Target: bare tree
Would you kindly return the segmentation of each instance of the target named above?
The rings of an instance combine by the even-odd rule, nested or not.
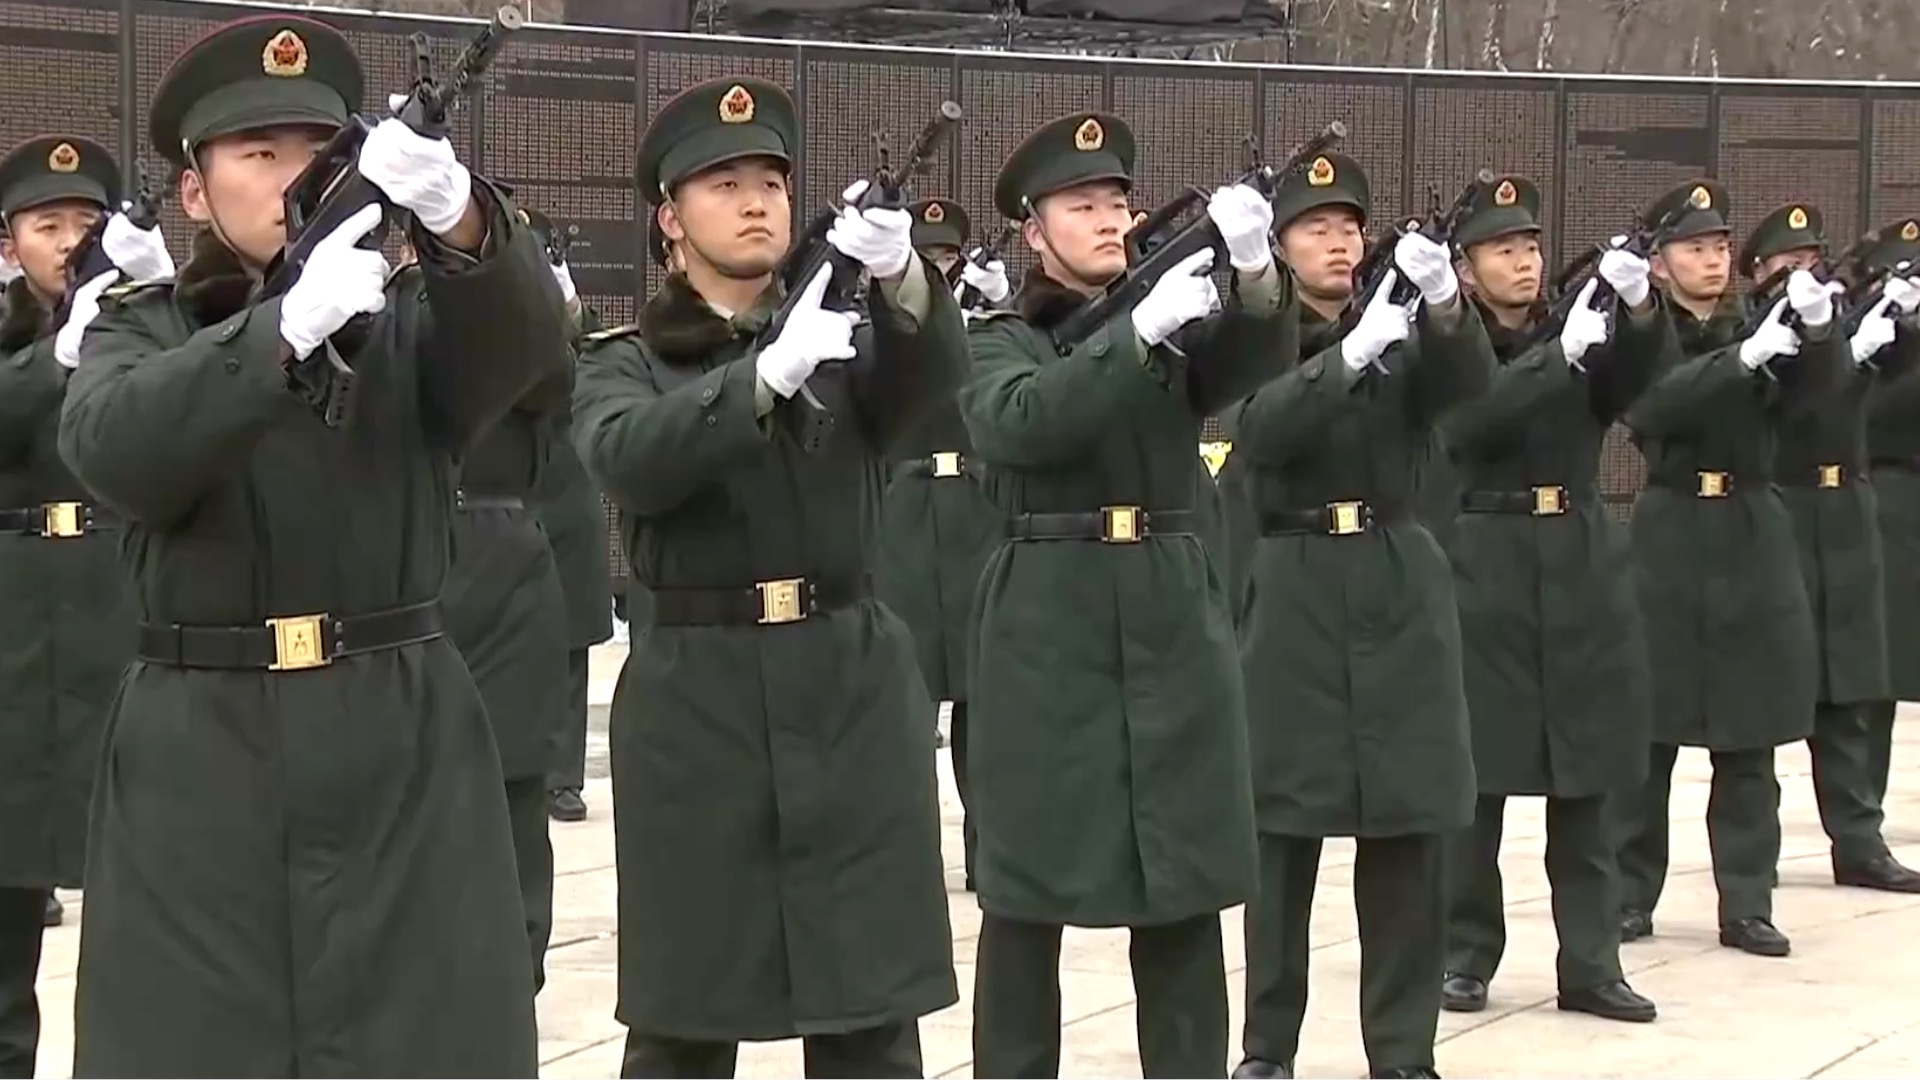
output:
[[[1558,18],[1558,0],[1544,0],[1536,43],[1535,60],[1535,69],[1539,71],[1553,70],[1552,53],[1555,29]]]
[[[1481,54],[1482,64],[1485,68],[1504,72],[1510,70],[1505,57],[1504,36],[1508,0],[1494,0],[1489,6],[1485,32],[1483,36]]]

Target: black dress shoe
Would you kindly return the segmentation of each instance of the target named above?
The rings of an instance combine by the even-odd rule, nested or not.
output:
[[[1624,980],[1609,984],[1575,991],[1562,991],[1558,998],[1558,1008],[1562,1011],[1581,1012],[1609,1019],[1638,1023],[1652,1022],[1658,1016],[1655,1003],[1634,991]]]
[[[1890,854],[1882,854],[1876,858],[1862,863],[1842,864],[1836,860],[1834,866],[1834,881],[1838,885],[1901,893],[1920,893],[1920,873],[1903,865]]]
[[[64,920],[64,906],[52,890],[48,890],[43,917],[43,927],[50,928],[62,926]]]
[[[1626,909],[1621,912],[1620,923],[1620,938],[1623,943],[1636,941],[1653,935],[1653,923],[1650,913],[1633,909]]]
[[[1740,920],[1733,924],[1721,927],[1719,934],[1720,945],[1736,948],[1754,955],[1773,957],[1783,957],[1789,955],[1791,942],[1766,919],[1757,917]]]
[[[1462,1012],[1476,1012],[1484,1010],[1488,1002],[1488,982],[1475,976],[1449,973],[1443,981],[1442,1007],[1447,1011]]]
[[[1440,1075],[1430,1066],[1414,1066],[1410,1067],[1399,1067],[1371,1072],[1370,1076],[1374,1078],[1389,1078],[1389,1080],[1400,1080],[1404,1078],[1411,1080],[1425,1080],[1429,1078],[1433,1080],[1439,1080]]]
[[[550,794],[550,815],[553,820],[563,822],[581,822],[587,818],[587,807],[578,788],[560,788]]]
[[[1231,1074],[1232,1080],[1293,1080],[1292,1063],[1275,1063],[1253,1058],[1249,1058],[1236,1067]]]

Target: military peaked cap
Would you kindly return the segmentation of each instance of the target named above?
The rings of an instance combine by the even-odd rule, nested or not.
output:
[[[1910,263],[1920,261],[1920,218],[1904,218],[1882,227],[1876,235],[1874,242],[1861,257],[1867,272],[1893,268],[1904,262]]]
[[[364,82],[362,67],[349,42],[337,29],[312,19],[278,14],[244,18],[219,26],[179,55],[160,82],[150,107],[149,136],[155,149],[176,165],[186,165],[193,151],[212,138],[282,125],[342,126],[362,105]]]
[[[1356,211],[1363,227],[1370,215],[1371,205],[1370,185],[1365,171],[1356,160],[1343,154],[1330,152],[1316,157],[1306,168],[1293,171],[1283,178],[1274,202],[1275,229],[1282,229],[1301,216],[1313,210],[1329,206],[1346,206]]]
[[[1682,184],[1666,192],[1652,202],[1641,214],[1642,225],[1649,228],[1656,226],[1673,211],[1680,211],[1677,220],[1655,238],[1655,246],[1713,233],[1731,233],[1727,217],[1729,206],[1725,188],[1715,180],[1700,179]]]
[[[1032,133],[1015,149],[1002,166],[994,187],[995,207],[1004,218],[1021,222],[1030,216],[1031,207],[1043,197],[1074,186],[1101,181],[1115,181],[1130,191],[1137,147],[1132,129],[1117,116],[1094,112],[1080,112],[1057,118]]]
[[[923,250],[934,247],[949,247],[957,249],[965,247],[971,234],[970,219],[961,206],[950,200],[935,198],[918,201],[907,208],[913,219],[911,242],[915,248]]]
[[[1795,203],[1777,208],[1766,216],[1750,233],[1740,252],[1740,271],[1750,277],[1754,276],[1759,262],[1784,252],[1808,248],[1824,250],[1825,245],[1823,216],[1818,208],[1806,203]]]
[[[61,200],[85,200],[109,209],[119,207],[121,184],[118,166],[108,150],[97,142],[76,136],[40,135],[19,144],[0,161],[0,224],[19,212]]]
[[[1455,229],[1451,240],[1457,248],[1463,251],[1470,246],[1517,233],[1540,233],[1541,195],[1536,185],[1520,176],[1502,176],[1491,184],[1480,185],[1475,191],[1474,200]]]
[[[763,79],[730,76],[689,87],[660,107],[641,140],[637,155],[637,184],[644,197],[652,204],[660,205],[675,186],[696,173],[733,160],[749,157],[770,157],[790,168],[799,146],[799,126],[794,101],[784,89]]]

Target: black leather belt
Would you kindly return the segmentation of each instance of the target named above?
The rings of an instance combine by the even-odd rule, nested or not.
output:
[[[968,470],[968,463],[965,455],[959,452],[937,452],[927,457],[907,460],[896,463],[895,468],[898,474],[937,478],[951,478],[963,476]]]
[[[1691,483],[1687,483],[1684,474],[1677,477],[1652,477],[1649,484],[1701,499],[1720,499],[1729,497],[1735,490],[1749,487],[1766,488],[1769,482],[1756,481],[1746,477],[1737,477],[1732,473],[1721,470],[1696,470],[1693,474]]]
[[[245,670],[296,671],[329,666],[339,658],[404,646],[441,637],[443,630],[438,600],[363,615],[335,616],[324,613],[269,618],[259,626],[221,626],[143,623],[139,628],[138,655],[142,661],[176,667]]]
[[[1369,532],[1377,526],[1395,523],[1409,517],[1407,506],[1374,504],[1361,500],[1348,500],[1324,504],[1320,506],[1260,511],[1261,535],[1273,536],[1315,534],[1339,536],[1353,535]]]
[[[1572,511],[1575,495],[1562,485],[1537,485],[1525,490],[1479,490],[1462,492],[1461,508],[1464,513],[1535,516],[1539,517],[1564,515]]]
[[[522,497],[506,495],[497,496],[470,494],[463,490],[456,492],[456,511],[497,510],[513,511],[526,509]]]
[[[82,536],[88,532],[115,527],[116,523],[106,513],[91,505],[75,501],[44,503],[38,506],[0,510],[0,532],[36,535],[47,538],[69,538]]]
[[[778,625],[804,621],[816,614],[849,606],[870,594],[866,580],[853,584],[822,581],[803,577],[766,580],[744,588],[667,588],[650,590],[654,624],[662,626],[721,626]]]
[[[1914,457],[1873,457],[1870,464],[1874,468],[1890,468],[1916,472],[1920,472],[1920,456]]]
[[[1008,537],[1016,541],[1098,541],[1106,543],[1137,543],[1148,538],[1191,535],[1198,521],[1193,510],[1148,511],[1136,506],[1107,506],[1096,512],[1028,513],[1015,515],[1008,523]]]

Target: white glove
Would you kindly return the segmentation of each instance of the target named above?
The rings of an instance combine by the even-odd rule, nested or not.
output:
[[[377,227],[382,219],[383,208],[377,204],[362,208],[316,244],[299,277],[281,300],[280,335],[297,357],[303,359],[356,315],[381,312],[386,304],[385,286],[390,269],[383,253],[354,246]]]
[[[1232,266],[1244,275],[1262,272],[1272,259],[1271,237],[1274,218],[1271,204],[1257,191],[1244,183],[1217,189],[1209,199],[1207,212],[1226,244]]]
[[[564,301],[571,304],[577,297],[577,290],[568,267],[564,262],[557,266],[550,266],[552,274],[558,284]]]
[[[1894,300],[1889,296],[1884,295],[1869,311],[1851,339],[1850,344],[1853,359],[1856,365],[1864,364],[1883,348],[1894,341],[1896,334],[1895,322],[1887,313]]]
[[[1217,288],[1210,275],[1213,261],[1213,249],[1207,248],[1189,255],[1162,276],[1130,314],[1133,327],[1142,341],[1150,347],[1159,345],[1184,325],[1221,309]]]
[[[112,285],[120,275],[120,270],[109,270],[75,288],[66,321],[56,333],[54,351],[56,361],[68,369],[76,369],[79,361],[81,340],[88,326],[100,311],[99,301],[104,290]]]
[[[1418,289],[1429,306],[1441,306],[1452,300],[1458,293],[1458,281],[1447,249],[1416,231],[1411,231],[1402,236],[1396,245],[1393,254],[1395,264]]]
[[[1833,296],[1838,283],[1823,283],[1806,270],[1795,270],[1789,276],[1786,288],[1787,299],[1808,327],[1822,326],[1831,321],[1834,311]]]
[[[1909,314],[1920,307],[1920,286],[1910,279],[1892,276],[1887,281],[1883,289],[1883,296],[1890,298],[1903,314]],[[0,277],[4,277],[4,271],[0,271]]]
[[[962,286],[971,285],[991,303],[1003,303],[1012,292],[1005,263],[998,259],[990,260],[983,267],[971,261],[982,253],[977,247],[970,258],[963,262],[960,273]]]
[[[1581,360],[1591,348],[1605,343],[1610,335],[1606,313],[1594,308],[1591,303],[1600,282],[1598,278],[1589,278],[1578,295],[1575,304],[1566,317],[1559,339],[1565,359],[1569,366],[1584,371]],[[1643,278],[1640,287],[1647,288]]]
[[[413,213],[428,231],[441,236],[452,230],[462,219],[472,199],[472,179],[469,170],[458,161],[449,140],[425,138],[397,118],[390,117],[377,124],[367,137],[359,154],[358,165],[363,176],[380,189],[394,204]],[[398,111],[406,101],[406,95],[394,95],[389,98],[390,107]]]
[[[142,229],[133,225],[123,212],[111,214],[102,236],[101,245],[104,252],[116,267],[133,279],[141,280],[174,276],[175,266],[157,225],[150,229]]]
[[[852,343],[853,330],[860,319],[858,313],[829,311],[822,308],[824,292],[832,276],[832,266],[822,266],[806,286],[778,336],[759,352],[756,361],[756,373],[774,394],[784,399],[796,392],[819,364],[827,360],[848,360],[857,355]]]
[[[1629,307],[1638,307],[1647,300],[1650,290],[1649,277],[1650,267],[1647,260],[1629,251],[1614,249],[1606,252],[1601,256],[1598,267],[1599,275]]]
[[[1785,313],[1789,300],[1783,297],[1771,309],[1765,320],[1752,336],[1742,342],[1739,348],[1739,359],[1750,370],[1755,370],[1776,357],[1796,355],[1800,347],[1799,337],[1785,322]]]
[[[894,278],[905,272],[912,254],[911,237],[913,216],[903,209],[872,208],[860,211],[853,205],[867,189],[869,182],[861,179],[843,192],[845,205],[829,229],[826,239],[839,252],[862,263],[877,278]]]
[[[1409,337],[1411,332],[1412,312],[1410,307],[1394,303],[1390,298],[1398,278],[1396,272],[1390,269],[1382,277],[1381,282],[1355,326],[1341,342],[1341,355],[1348,367],[1357,372],[1377,363],[1388,347]]]

